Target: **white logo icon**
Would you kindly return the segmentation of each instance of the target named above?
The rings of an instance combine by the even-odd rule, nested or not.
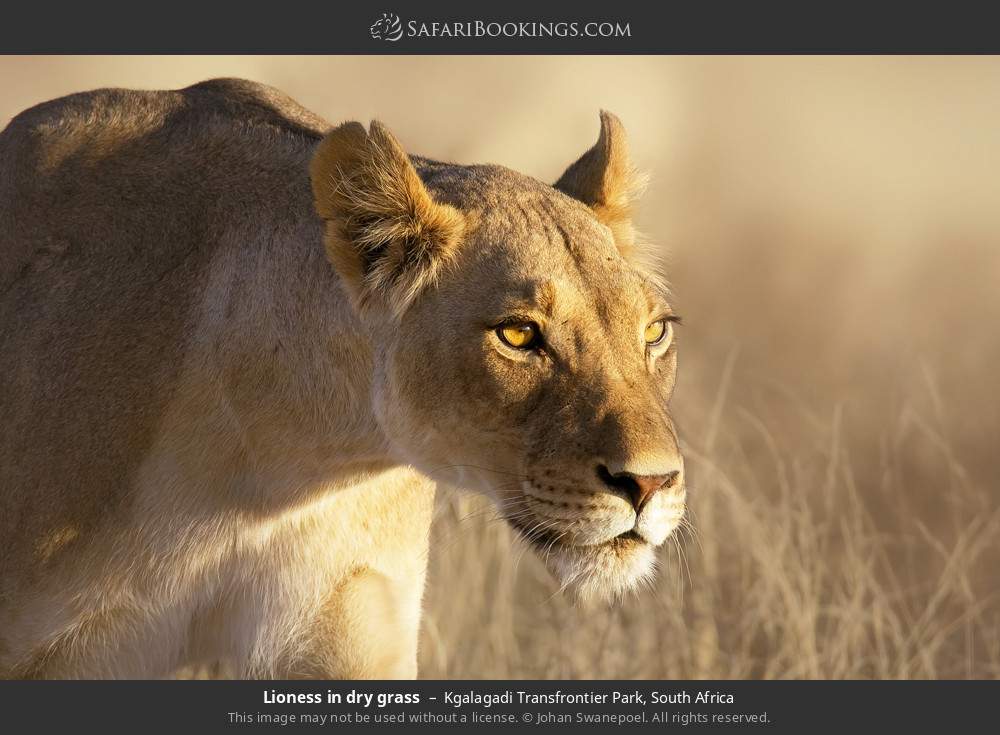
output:
[[[403,34],[403,28],[399,16],[391,13],[383,13],[382,17],[370,27],[370,32],[373,39],[393,42],[399,40]]]

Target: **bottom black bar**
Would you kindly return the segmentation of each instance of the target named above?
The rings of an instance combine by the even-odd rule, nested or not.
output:
[[[915,682],[719,681],[595,681],[577,682],[497,681],[335,682],[177,681],[84,682],[0,682],[0,729],[9,732],[54,732],[95,725],[103,733],[181,733],[336,729],[355,732],[386,729],[441,731],[481,728],[483,732],[557,733],[606,732],[610,726],[646,731],[689,730],[714,733],[757,728],[775,733],[895,732],[914,727],[920,732],[941,728],[951,732],[996,731],[1000,682],[919,681]]]

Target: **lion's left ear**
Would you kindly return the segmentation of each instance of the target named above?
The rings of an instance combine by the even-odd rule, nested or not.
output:
[[[632,207],[645,185],[645,178],[631,166],[625,130],[620,120],[610,112],[600,111],[601,127],[597,143],[567,169],[553,187],[591,207],[598,219],[612,230],[616,243],[624,256],[631,256],[635,247],[636,234],[632,222]]]

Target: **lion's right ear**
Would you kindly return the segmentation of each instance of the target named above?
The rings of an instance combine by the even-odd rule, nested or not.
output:
[[[310,168],[316,210],[325,222],[325,243],[328,257],[343,280],[357,309],[386,307],[398,318],[421,291],[436,279],[442,267],[452,259],[465,230],[465,219],[460,211],[449,205],[436,202],[422,182],[407,155],[393,136],[380,122],[373,121],[368,132],[357,122],[346,123],[329,132],[315,152]]]
[[[554,187],[589,206],[597,218],[611,229],[619,249],[625,257],[636,256],[636,234],[632,224],[632,205],[644,187],[646,178],[635,170],[631,165],[625,129],[620,120],[609,111],[601,111],[600,118],[601,127],[598,141],[564,172]]]

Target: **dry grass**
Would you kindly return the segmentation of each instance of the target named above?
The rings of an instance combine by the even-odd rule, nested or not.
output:
[[[1000,359],[1000,224],[995,173],[1000,169],[1000,60],[993,58],[530,58],[231,58],[31,59],[0,60],[0,121],[29,104],[66,92],[102,85],[171,87],[218,75],[242,75],[277,85],[331,120],[382,118],[411,151],[462,161],[499,161],[551,181],[596,137],[598,108],[616,111],[632,136],[636,161],[653,174],[638,223],[671,253],[670,275],[686,325],[681,331],[681,370],[675,406],[688,461],[692,525],[664,550],[657,586],[613,608],[577,608],[561,596],[540,564],[482,502],[455,492],[441,493],[421,655],[423,677],[1000,677],[1000,609],[996,581],[1000,560],[1000,402],[996,397]]]

